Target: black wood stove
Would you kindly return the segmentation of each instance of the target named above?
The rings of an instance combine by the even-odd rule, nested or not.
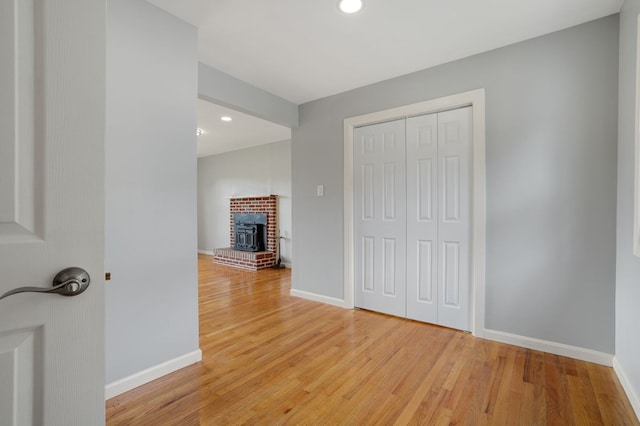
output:
[[[234,213],[233,217],[234,223],[234,249],[238,250],[256,252],[265,250],[267,215],[263,213]]]

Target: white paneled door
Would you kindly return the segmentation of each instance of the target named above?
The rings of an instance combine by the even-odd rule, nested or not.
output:
[[[359,307],[463,330],[470,330],[470,271],[471,151],[472,147],[471,124],[472,114],[470,107],[357,128],[354,135],[354,161],[355,297],[355,304]],[[405,217],[396,216],[393,241],[405,241],[404,256],[394,258],[394,269],[397,277],[404,277],[403,281],[396,281],[396,295],[404,294],[404,306],[397,297],[391,310],[387,307],[389,298],[381,291],[376,291],[384,280],[385,241],[391,238],[379,223],[387,223],[376,213],[384,211],[384,202],[386,195],[384,165],[394,163],[394,169],[403,171],[395,178],[402,179],[406,172],[405,189],[395,187],[395,193],[403,196],[404,200],[396,196],[395,203],[403,203],[402,207],[395,210],[405,212]],[[399,150],[392,158],[380,150],[376,157],[366,151],[367,141],[384,140],[390,126],[394,127],[397,140],[405,139],[404,158],[400,158]]]
[[[407,317],[421,321],[438,324],[438,226],[439,222],[438,183],[438,114],[431,114],[412,118],[407,120],[407,251]]]
[[[406,316],[406,227],[405,120],[400,120],[355,129],[354,138],[354,201],[356,262],[355,277],[356,286],[355,299],[356,306],[397,316]]]
[[[80,267],[88,272],[88,276],[68,275],[62,278],[58,290],[73,293],[90,283],[83,292],[74,296],[46,293],[22,292],[0,299],[0,426],[31,425],[98,425],[104,423],[104,298],[103,294],[104,210],[104,150],[106,2],[95,0],[0,0],[0,296],[25,286],[52,290],[55,274],[68,267]]]
[[[407,255],[407,317],[418,320],[464,330],[470,330],[470,297],[470,244],[471,124],[472,114],[471,107],[458,109],[407,119],[407,198],[408,202],[407,233],[408,242]]]

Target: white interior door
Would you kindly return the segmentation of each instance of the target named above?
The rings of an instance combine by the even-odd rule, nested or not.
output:
[[[354,194],[355,306],[463,330],[470,330],[470,242],[472,132],[472,107],[458,109],[358,128],[354,133]],[[401,141],[406,122],[406,149],[403,153],[398,143],[393,145],[393,150],[385,149],[384,140]],[[389,280],[389,265],[393,265],[394,278],[393,297],[386,293],[386,284]],[[389,194],[393,194],[394,212],[393,220],[386,214]],[[388,257],[386,244],[393,248],[394,257]],[[400,187],[406,172],[406,190]],[[406,244],[405,252],[398,245],[404,240]],[[400,297],[405,294],[404,306]]]
[[[355,266],[355,306],[397,316],[406,316],[406,199],[405,150],[405,119],[355,129],[354,137],[354,198]]]
[[[104,423],[104,304],[103,290],[104,228],[104,137],[106,6],[105,0],[0,0],[0,295],[21,286],[51,287],[54,276],[65,267],[78,266],[88,271],[92,282],[84,293],[71,297],[52,294],[19,293],[0,300],[0,425],[96,425]]]

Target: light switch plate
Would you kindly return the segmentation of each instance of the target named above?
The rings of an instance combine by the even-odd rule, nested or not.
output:
[[[322,185],[317,185],[317,197],[323,197],[324,195],[324,186]]]

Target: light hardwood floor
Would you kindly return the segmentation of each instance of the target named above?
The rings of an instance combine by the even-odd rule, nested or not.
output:
[[[200,305],[200,346],[203,351],[203,361],[107,401],[107,425],[309,424],[314,425],[424,424],[567,425],[639,425],[612,368],[475,338],[462,332],[360,310],[347,310],[289,296],[291,270],[271,269],[253,273],[213,264],[209,256],[199,255]]]

